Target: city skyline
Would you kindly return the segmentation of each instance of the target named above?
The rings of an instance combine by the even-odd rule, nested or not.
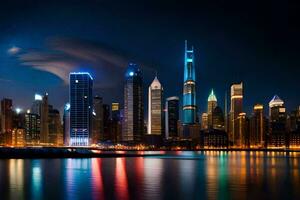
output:
[[[165,3],[154,2],[147,4],[147,13],[139,12],[140,20],[135,20],[132,13],[123,10],[133,11],[143,7],[142,3],[136,3],[132,9],[127,4],[114,6],[110,3],[100,4],[91,9],[91,5],[82,3],[71,5],[63,1],[57,6],[47,2],[40,3],[33,8],[29,7],[35,3],[28,1],[25,9],[18,9],[24,7],[22,2],[16,4],[10,3],[4,3],[2,7],[3,31],[0,35],[1,42],[0,49],[0,61],[1,97],[7,97],[15,99],[15,105],[25,107],[32,102],[33,93],[43,93],[47,92],[51,95],[55,94],[58,98],[52,99],[53,105],[62,111],[67,98],[68,87],[65,81],[70,71],[89,71],[95,78],[95,93],[103,97],[104,102],[122,102],[122,82],[120,81],[128,62],[136,62],[142,67],[145,85],[150,84],[156,71],[158,71],[167,96],[180,96],[181,92],[183,40],[188,39],[196,48],[195,55],[196,79],[202,82],[197,86],[197,104],[201,113],[206,107],[206,98],[211,88],[215,90],[220,106],[224,107],[224,91],[229,91],[231,83],[243,81],[245,85],[245,109],[246,113],[252,112],[252,105],[259,103],[266,105],[275,93],[285,100],[287,110],[295,109],[299,100],[299,94],[292,91],[298,91],[300,86],[294,83],[299,72],[299,60],[294,56],[297,52],[297,40],[295,34],[289,34],[295,29],[291,27],[285,28],[282,20],[286,19],[286,12],[270,12],[267,4],[259,4],[268,13],[263,15],[254,2],[252,6],[242,8],[240,12],[235,10],[238,6],[230,3],[223,5],[212,5],[203,3],[203,5],[192,4],[193,15],[189,18],[182,15],[176,16],[186,5],[173,5],[168,8]],[[237,15],[223,17],[221,10],[222,6],[230,11],[234,11],[248,18],[237,18]],[[271,23],[261,30],[261,18]],[[26,16],[28,22],[20,25],[19,16]],[[61,13],[54,18],[47,17],[56,10]],[[275,10],[285,9],[286,5],[275,5]],[[171,18],[171,23],[166,23],[165,11]],[[128,14],[128,21],[122,21],[122,14]],[[148,33],[150,28],[158,29],[158,33]],[[246,30],[243,21],[250,22],[250,26]],[[89,21],[88,26],[84,31],[80,28],[85,26],[85,21]],[[62,70],[57,73],[56,66],[62,66]],[[104,11],[107,9],[112,11],[113,16]],[[64,20],[64,15],[75,20]],[[142,27],[138,31],[134,32],[134,27]],[[83,50],[76,53],[70,50],[77,49]],[[148,89],[144,87],[144,100]],[[16,94],[22,95],[22,99],[17,98]],[[149,23],[146,16],[152,16]],[[162,11],[156,12],[160,6]],[[37,9],[38,13],[30,12]],[[144,102],[146,111],[148,105]],[[113,84],[110,79],[116,80]],[[87,15],[92,12],[93,16]],[[46,23],[47,27],[42,26]]]

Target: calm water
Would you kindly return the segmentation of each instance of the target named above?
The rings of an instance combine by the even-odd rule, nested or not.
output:
[[[102,158],[80,159],[12,159],[0,160],[0,199],[117,199],[234,199],[300,199],[300,153],[289,153],[235,152],[173,152],[158,156],[143,158]]]

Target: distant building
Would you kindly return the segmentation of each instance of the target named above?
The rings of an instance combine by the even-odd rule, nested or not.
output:
[[[136,64],[130,63],[126,71],[125,76],[124,99],[124,118],[123,127],[122,140],[125,142],[141,142],[144,134],[144,119],[143,96],[143,83],[142,72]]]
[[[211,92],[208,98],[208,105],[207,109],[208,119],[208,128],[213,128],[213,112],[214,110],[217,106],[217,99],[215,95],[213,90],[211,90]]]
[[[70,75],[70,116],[70,146],[89,146],[90,142],[89,142],[92,131],[92,121],[93,101],[93,97],[92,93],[93,87],[93,79],[89,73],[85,72],[71,72]]]
[[[201,129],[203,130],[208,129],[208,114],[205,112],[204,112],[201,117]]]
[[[226,132],[221,130],[213,129],[207,129],[205,130],[201,130],[200,135],[200,147],[205,148],[227,148],[228,146],[228,137]]]
[[[13,128],[12,135],[12,145],[16,147],[24,147],[26,144],[25,135],[25,131],[26,130],[22,129],[15,128],[14,130]]]
[[[94,96],[93,101],[93,108],[92,129],[92,133],[91,140],[92,144],[96,144],[99,142],[104,140],[103,121],[103,101],[102,97],[98,96]]]
[[[28,112],[23,115],[25,115],[24,120],[25,118],[25,140],[27,145],[38,145],[40,142],[40,116],[36,114]]]
[[[235,145],[236,147],[249,148],[249,131],[248,126],[249,122],[246,116],[246,113],[239,113],[237,120],[237,127],[238,129],[236,133],[238,133],[235,138]]]
[[[64,138],[64,144],[65,146],[69,146],[70,144],[70,105],[71,104],[67,103],[64,108],[63,122]]]
[[[161,135],[163,130],[163,108],[162,104],[163,94],[163,88],[156,75],[148,90],[148,129],[147,133],[150,134]]]
[[[280,99],[276,94],[269,103],[269,141],[268,146],[275,147],[285,147],[286,145],[286,140],[287,134],[286,125],[287,119],[286,110],[284,105],[284,101]]]
[[[239,114],[243,112],[243,83],[236,83],[238,84],[233,84],[231,87],[231,102],[230,111],[229,130],[229,144],[234,146],[239,145],[240,141],[239,138],[241,134],[237,131],[239,131],[238,124],[238,120]]]
[[[264,147],[265,143],[266,135],[265,124],[265,120],[264,116],[263,111],[264,108],[262,104],[256,104],[253,109],[253,113],[250,119],[250,146],[253,147]]]
[[[49,106],[49,138],[48,143],[55,146],[62,146],[64,142],[63,141],[63,128],[61,122],[60,114],[58,110],[53,108],[52,106]]]
[[[184,76],[183,97],[183,113],[182,111],[183,117],[183,124],[195,124],[196,122],[197,107],[196,104],[196,78],[195,74],[194,57],[194,51],[193,46],[190,50],[189,48],[188,50],[187,41],[185,41],[185,48],[184,69]]]
[[[104,104],[102,105],[103,115],[103,136],[101,138],[102,141],[107,141],[111,139],[111,134],[110,127],[111,123],[110,114],[110,106],[108,104]]]
[[[31,111],[31,113],[36,114],[39,116],[40,120],[40,143],[44,143],[45,144],[49,142],[49,112],[48,97],[48,93],[44,93],[46,94],[44,96],[37,94],[35,94],[35,99],[32,106]]]
[[[166,99],[165,110],[166,108],[165,119],[165,130],[166,138],[174,138],[179,137],[178,126],[177,124],[179,120],[179,97],[174,96]]]
[[[12,104],[12,100],[10,99],[5,98],[1,100],[1,133],[2,131],[1,135],[2,143],[6,145],[10,145],[12,141],[11,142],[11,137],[13,126],[12,128],[13,122],[13,115]]]
[[[222,130],[226,129],[224,127],[225,120],[224,119],[224,115],[222,110],[221,107],[217,106],[216,106],[213,111],[212,114],[212,121],[213,129]]]
[[[115,103],[117,102],[113,103],[112,102],[111,109],[112,116],[111,121],[111,140],[115,143],[120,142],[121,140],[122,127],[121,118],[122,118],[121,115],[120,107],[119,103]]]

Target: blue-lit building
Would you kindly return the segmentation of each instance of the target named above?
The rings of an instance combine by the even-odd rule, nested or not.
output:
[[[69,95],[70,101],[70,146],[88,146],[90,143],[90,139],[92,128],[92,121],[93,101],[93,97],[92,93],[93,87],[93,79],[89,73],[85,72],[72,72],[69,77],[70,83]]]
[[[137,143],[141,141],[143,136],[144,130],[144,122],[143,99],[143,84],[142,73],[137,64],[130,63],[125,73],[124,101],[124,116],[123,127],[122,140],[125,142],[133,142]]]
[[[185,48],[184,69],[184,77],[183,98],[183,124],[194,124],[196,121],[197,106],[196,105],[196,80],[195,76],[194,57],[194,53],[193,46],[190,50],[189,48],[188,50],[187,41],[185,41]]]

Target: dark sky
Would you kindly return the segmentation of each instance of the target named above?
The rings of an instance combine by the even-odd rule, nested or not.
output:
[[[245,110],[249,115],[254,103],[263,103],[265,107],[274,94],[278,94],[285,102],[290,111],[300,104],[300,86],[299,82],[300,68],[300,4],[284,1],[209,1],[201,3],[190,1],[129,1],[76,1],[61,1],[48,0],[39,1],[3,0],[0,7],[0,97],[13,98],[15,107],[19,106],[25,109],[31,106],[35,92],[41,93],[48,92],[51,103],[60,110],[68,100],[68,72],[78,70],[89,71],[95,79],[95,93],[102,95],[105,102],[119,101],[123,103],[123,74],[128,62],[133,61],[139,63],[143,70],[145,91],[145,101],[148,87],[154,76],[156,70],[164,89],[165,97],[176,95],[182,97],[184,39],[188,40],[189,44],[194,46],[197,83],[197,101],[201,112],[207,109],[206,102],[210,89],[214,87],[220,106],[224,105],[224,93],[230,89],[230,83],[244,81],[244,100]]]

